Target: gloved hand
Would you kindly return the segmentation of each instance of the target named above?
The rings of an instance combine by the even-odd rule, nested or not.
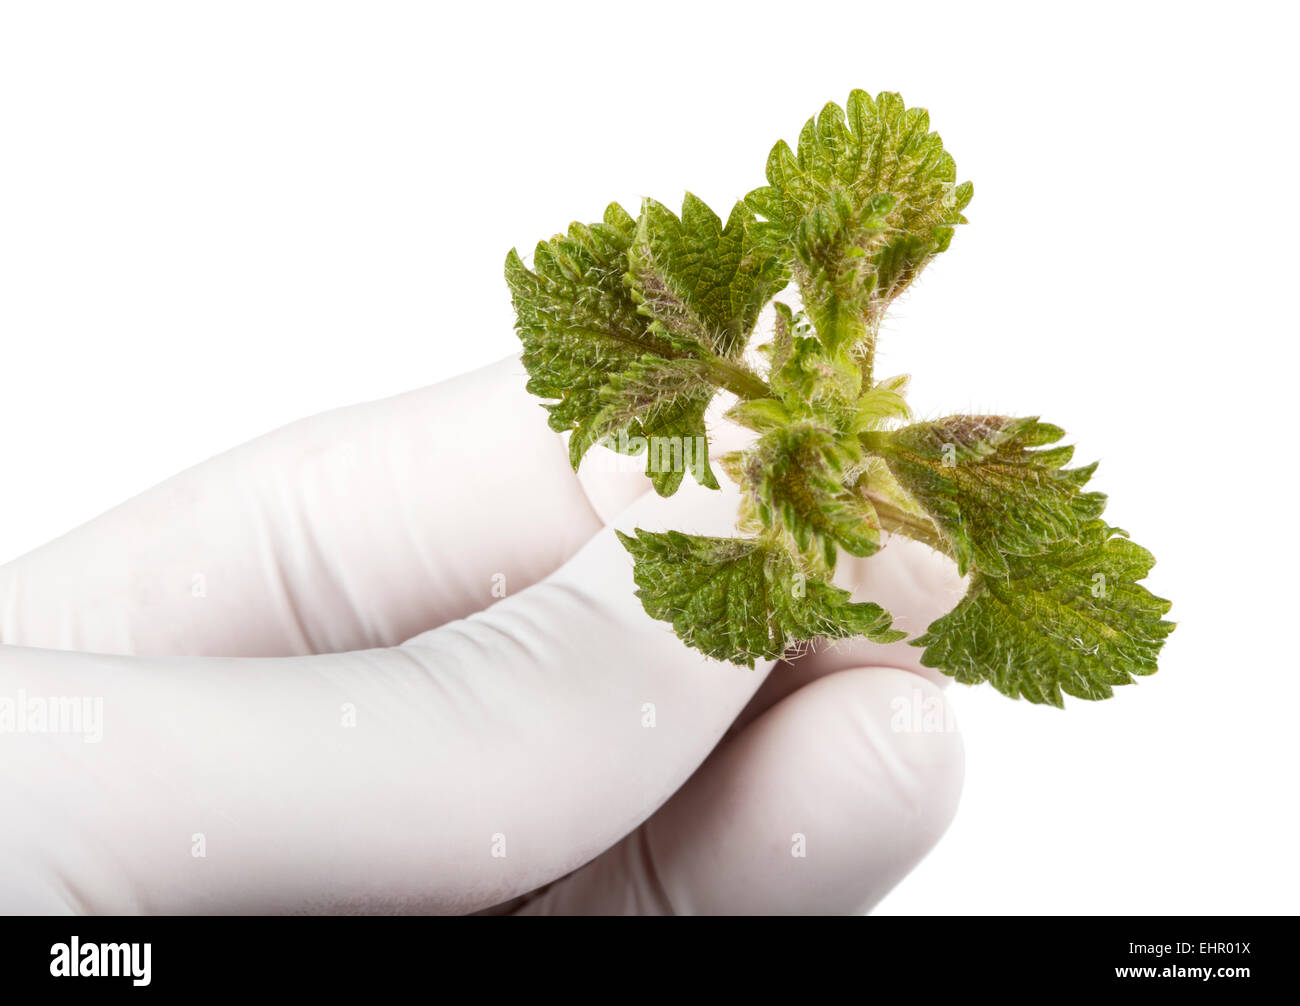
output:
[[[943,832],[956,808],[963,768],[961,744],[915,647],[853,642],[755,671],[705,659],[644,613],[633,593],[630,558],[606,525],[731,534],[737,498],[687,483],[670,501],[646,494],[642,475],[570,470],[562,443],[524,389],[522,366],[511,359],[449,383],[297,422],[183,473],[0,571],[0,909],[9,912],[178,913],[503,911],[585,913],[841,913],[868,909],[916,864]],[[836,579],[893,611],[896,626],[915,633],[956,602],[963,587],[950,563],[911,541],[893,540],[869,562],[845,561]],[[86,713],[78,733],[59,728],[58,702]]]

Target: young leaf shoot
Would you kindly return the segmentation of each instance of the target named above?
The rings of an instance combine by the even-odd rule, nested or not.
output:
[[[719,390],[737,396],[727,417],[757,434],[749,449],[713,459],[743,490],[735,538],[641,531],[619,537],[633,558],[638,595],[650,616],[670,622],[681,639],[711,657],[751,666],[814,638],[902,639],[886,610],[857,601],[830,582],[839,552],[870,557],[891,533],[915,539],[951,557],[970,582],[965,599],[915,639],[924,663],[967,683],[987,682],[1010,697],[1061,706],[1065,695],[1096,700],[1156,669],[1157,654],[1174,624],[1163,619],[1171,604],[1141,586],[1154,557],[1101,518],[1107,498],[1085,488],[1096,465],[1073,467],[1062,429],[1036,418],[965,414],[914,423],[905,396],[908,380],[874,373],[877,338],[887,308],[952,240],[973,194],[921,108],[907,108],[897,94],[856,91],[804,124],[795,150],[780,140],[767,158],[767,183],[736,203],[724,220],[690,193],[678,213],[648,198],[635,218],[615,203],[596,221],[537,244],[530,269],[513,249],[505,265],[531,392],[544,400],[552,429],[567,431],[574,468],[595,444],[647,456],[647,473],[660,496],[675,494],[689,468],[704,487],[720,486],[707,456],[683,465],[691,444],[705,443],[705,411]],[[772,301],[776,321],[760,367],[744,355],[761,312]],[[794,282],[799,310],[777,299]]]

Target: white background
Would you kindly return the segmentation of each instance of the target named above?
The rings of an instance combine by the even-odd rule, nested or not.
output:
[[[514,351],[503,257],[619,199],[632,209],[643,194],[674,204],[687,186],[720,210],[761,181],[767,150],[825,102],[856,88],[896,90],[926,108],[976,192],[967,227],[895,312],[883,344],[882,372],[913,372],[913,404],[923,416],[971,409],[1044,416],[1070,430],[1080,460],[1105,459],[1096,483],[1113,497],[1108,515],[1160,558],[1149,586],[1174,600],[1179,623],[1157,674],[1106,703],[1054,710],[1010,702],[988,689],[950,689],[967,742],[968,778],[961,811],[948,836],[880,912],[1293,912],[1300,908],[1297,874],[1295,523],[1296,29],[1282,4],[1058,5],[746,4],[47,3],[0,3],[0,561],[18,555],[184,467],[298,416],[443,379]]]

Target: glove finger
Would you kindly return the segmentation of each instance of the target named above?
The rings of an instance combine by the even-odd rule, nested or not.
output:
[[[283,656],[387,646],[485,607],[539,580],[558,567],[602,527],[602,519],[645,491],[645,477],[604,465],[575,478],[560,437],[548,428],[536,400],[525,391],[522,363],[512,358],[436,386],[304,419],[200,464],[0,569],[0,641],[13,645],[144,655]]]
[[[519,914],[810,914],[863,912],[873,906],[911,870],[943,834],[956,810],[964,768],[963,747],[941,692],[925,679],[893,667],[841,670],[798,689],[723,744],[672,800],[635,832],[606,853],[525,903]]]
[[[619,841],[673,794],[705,759],[760,683],[770,663],[753,670],[706,659],[645,613],[634,594],[630,557],[608,529],[545,581],[486,610],[388,649],[281,659],[144,658],[0,647],[0,695],[51,702],[98,700],[97,737],[45,728],[0,733],[0,803],[7,811],[0,834],[0,910],[116,912],[459,912],[477,910],[552,882]],[[731,525],[737,501],[725,493],[689,488],[671,502],[652,497],[628,510],[625,524],[717,534]]]

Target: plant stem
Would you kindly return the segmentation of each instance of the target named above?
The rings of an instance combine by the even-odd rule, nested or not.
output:
[[[938,531],[932,522],[920,516],[905,511],[869,490],[864,495],[873,505],[879,518],[882,529],[917,540],[939,552],[955,559],[951,547]]]
[[[862,376],[861,390],[864,392],[871,388],[873,380],[874,357],[880,322],[880,315],[874,315],[867,318],[865,322],[865,329],[861,342],[861,354],[859,358],[859,366]]]
[[[719,357],[713,357],[709,362],[709,371],[720,386],[734,393],[741,399],[757,399],[774,397],[771,387],[756,374],[741,364]]]

